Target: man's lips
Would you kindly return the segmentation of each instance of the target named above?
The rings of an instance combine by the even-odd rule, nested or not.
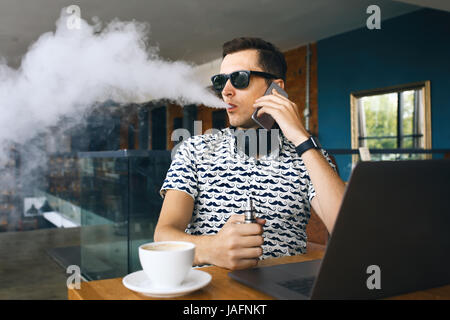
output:
[[[229,103],[227,104],[231,107],[227,108],[227,111],[231,111],[237,109],[238,106],[234,104]]]

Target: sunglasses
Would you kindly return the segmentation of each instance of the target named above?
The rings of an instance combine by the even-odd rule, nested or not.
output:
[[[226,74],[218,74],[211,77],[212,85],[216,92],[221,93],[225,86],[229,78],[231,83],[236,89],[243,89],[248,87],[250,80],[250,75],[255,75],[263,77],[269,79],[275,79],[280,78],[272,74],[264,72],[256,71],[241,70]]]

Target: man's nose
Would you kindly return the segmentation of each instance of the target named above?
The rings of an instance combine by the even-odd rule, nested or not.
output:
[[[222,91],[222,96],[225,97],[231,97],[235,95],[235,89],[232,85],[229,79],[228,79],[225,85],[225,86]]]

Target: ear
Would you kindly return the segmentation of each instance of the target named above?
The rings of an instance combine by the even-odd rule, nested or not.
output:
[[[284,81],[281,79],[277,79],[272,82],[274,82],[284,90],[285,90],[285,88]]]

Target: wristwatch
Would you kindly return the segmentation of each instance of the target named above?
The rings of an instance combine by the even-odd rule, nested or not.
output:
[[[309,139],[304,142],[300,144],[295,148],[298,155],[300,156],[306,151],[313,148],[316,149],[321,149],[321,146],[317,138],[310,136]]]

